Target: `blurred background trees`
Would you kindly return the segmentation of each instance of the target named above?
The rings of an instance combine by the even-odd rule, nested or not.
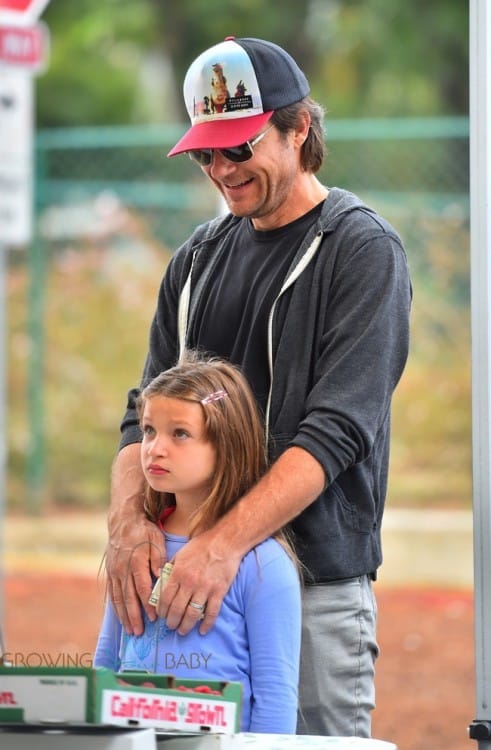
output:
[[[310,78],[314,97],[326,105],[330,117],[394,117],[467,114],[468,102],[468,6],[463,0],[416,0],[395,0],[303,0],[165,0],[79,0],[75,2],[51,1],[43,17],[52,34],[52,53],[48,71],[38,81],[38,126],[99,125],[170,121],[179,122],[186,119],[181,92],[185,70],[198,53],[228,36],[258,36],[277,42],[290,51]]]

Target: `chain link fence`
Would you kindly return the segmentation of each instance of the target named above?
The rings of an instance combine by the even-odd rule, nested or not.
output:
[[[196,223],[215,215],[218,206],[216,193],[193,163],[185,156],[167,160],[166,153],[183,132],[183,127],[162,127],[78,128],[40,132],[37,139],[38,188],[36,193],[41,216],[53,206],[74,207],[96,203],[99,197],[112,195],[142,214],[155,238],[169,248],[175,248],[189,235]],[[372,202],[389,210],[405,237],[410,256],[419,254],[418,231],[412,219],[406,224],[405,219],[416,205],[422,222],[424,215],[437,214],[445,221],[445,213],[456,211],[468,214],[469,173],[468,166],[468,122],[466,118],[387,120],[327,121],[328,156],[319,178],[326,184],[346,187]],[[65,222],[64,231],[59,227],[46,232],[48,241],[71,232]]]
[[[184,126],[162,127],[81,128],[38,132],[36,144],[36,238],[31,249],[11,253],[9,273],[9,456],[8,505],[28,507],[34,512],[50,502],[87,506],[106,505],[110,464],[117,446],[119,420],[124,408],[125,391],[137,383],[146,348],[147,333],[161,277],[171,253],[187,238],[195,226],[223,210],[218,194],[187,156],[166,159],[166,153],[182,133]],[[324,184],[351,189],[391,221],[404,239],[415,288],[413,323],[413,355],[415,363],[462,360],[466,356],[469,295],[469,185],[468,122],[466,118],[442,119],[327,121],[328,155],[319,177]],[[470,498],[470,465],[467,374],[451,398],[454,420],[428,432],[441,454],[434,464],[426,442],[414,455],[414,440],[439,419],[418,400],[424,378],[417,366],[403,380],[401,402],[395,404],[393,494],[403,505],[434,500],[447,461],[459,470],[453,481],[458,503]]]

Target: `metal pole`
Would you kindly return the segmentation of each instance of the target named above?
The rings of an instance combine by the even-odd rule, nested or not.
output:
[[[45,261],[43,247],[38,235],[35,233],[29,248],[29,283],[28,306],[28,326],[30,346],[28,372],[28,403],[29,445],[27,459],[27,495],[26,506],[30,514],[39,515],[43,509],[45,472],[44,417],[44,308],[45,286]]]
[[[7,400],[6,393],[7,315],[7,248],[0,243],[0,557],[0,657],[4,651],[3,635],[4,629],[4,568],[5,564],[4,553],[4,539],[3,528],[5,521],[6,497],[6,478],[7,444],[6,409]]]
[[[474,549],[476,687],[476,718],[469,727],[469,737],[478,741],[479,750],[489,750],[491,746],[491,588],[489,581],[491,566],[491,478],[490,473],[491,427],[491,366],[490,351],[491,322],[490,313],[491,287],[491,4],[488,0],[470,0],[470,153],[471,185],[471,278],[472,372],[473,462]]]
[[[30,347],[29,352],[27,393],[29,437],[26,471],[27,494],[26,507],[31,515],[40,515],[43,509],[45,493],[45,467],[44,386],[44,314],[46,290],[46,267],[45,248],[39,232],[37,219],[40,203],[40,185],[46,174],[45,153],[42,149],[33,149],[32,158],[34,169],[34,187],[32,201],[34,221],[28,251],[29,284],[28,299],[28,334]],[[35,94],[33,90],[32,97],[34,103]]]

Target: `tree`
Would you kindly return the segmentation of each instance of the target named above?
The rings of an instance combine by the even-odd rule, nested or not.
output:
[[[468,110],[468,4],[460,0],[411,0],[393,0],[389,3],[384,0],[312,0],[310,16],[310,30],[315,46],[319,68],[313,75],[315,96],[325,103],[333,117],[369,116],[374,117],[466,114]]]
[[[79,0],[75,3],[52,1],[44,14],[52,35],[52,58],[47,72],[38,78],[38,121],[41,126],[185,121],[187,117],[182,98],[182,83],[188,65],[203,50],[230,35],[263,37],[276,42],[290,51],[310,78],[313,96],[327,106],[330,117],[372,117],[466,114],[468,107],[468,6],[461,0],[391,0],[285,0],[159,0]]]
[[[80,0],[68,2],[54,0],[48,6],[43,18],[51,32],[51,57],[47,71],[37,79],[37,106],[38,122],[41,127],[121,123],[134,121],[143,51],[154,43],[154,21],[151,4],[145,0]]]

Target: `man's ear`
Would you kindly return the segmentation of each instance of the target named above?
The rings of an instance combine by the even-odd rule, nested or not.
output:
[[[294,132],[295,132],[294,141],[296,146],[300,148],[303,144],[307,138],[311,123],[311,119],[309,114],[307,110],[301,110],[298,114],[298,122]]]

